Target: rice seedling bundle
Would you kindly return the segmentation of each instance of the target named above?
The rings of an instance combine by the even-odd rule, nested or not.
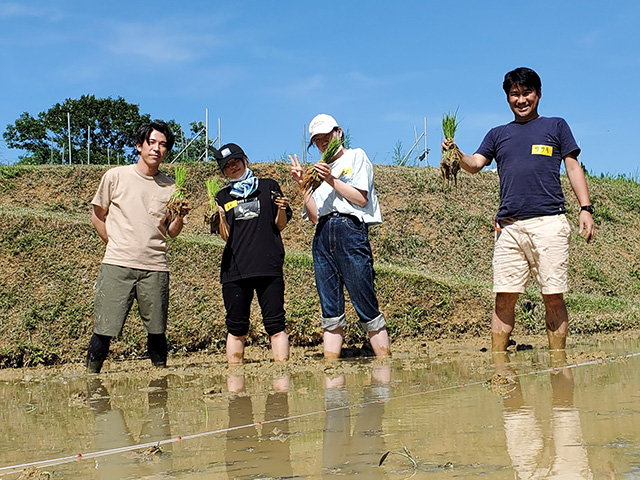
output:
[[[445,140],[444,139],[445,146],[442,147],[442,161],[450,164],[455,162],[459,162],[462,155],[454,141],[455,133],[460,122],[457,118],[457,110],[456,112],[445,114],[442,120],[442,128]]]
[[[218,179],[214,178],[206,179],[205,181],[209,203],[209,211],[217,211],[216,195],[221,189],[222,185]]]
[[[312,165],[306,169],[304,179],[302,186],[302,190],[305,192],[313,192],[322,184],[322,180]],[[322,156],[320,162],[329,164],[333,162],[335,156],[339,150],[343,143],[342,139],[332,139],[329,143]]]
[[[167,208],[173,217],[180,215],[183,208],[187,206],[186,197],[186,190],[184,186],[186,181],[187,172],[185,167],[178,166],[175,171],[175,189],[167,204]]]

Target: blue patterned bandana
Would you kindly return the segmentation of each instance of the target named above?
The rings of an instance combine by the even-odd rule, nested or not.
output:
[[[257,190],[259,180],[248,167],[244,174],[238,179],[230,182],[231,190],[230,195],[236,198],[246,198]]]

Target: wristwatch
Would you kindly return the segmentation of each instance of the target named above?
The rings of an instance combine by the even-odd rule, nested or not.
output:
[[[595,210],[593,206],[594,205],[585,205],[580,207],[580,212],[585,211],[589,212],[592,216],[593,215]]]

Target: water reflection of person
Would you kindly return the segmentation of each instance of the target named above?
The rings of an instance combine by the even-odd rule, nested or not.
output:
[[[244,428],[229,430],[226,436],[226,466],[228,478],[253,478],[257,476],[261,478],[288,478],[293,476],[290,455],[290,437],[288,417],[289,413],[288,397],[289,385],[289,376],[273,378],[272,391],[267,395],[264,419],[260,433],[254,423],[252,397],[245,394],[245,377],[237,375],[230,375],[227,380],[227,386],[230,393],[235,394],[230,397],[228,408],[229,428],[250,425]],[[278,422],[265,423],[276,419],[285,419]]]
[[[384,441],[382,437],[382,422],[385,401],[389,396],[390,366],[380,366],[373,369],[370,385],[365,387],[362,400],[362,406],[357,414],[353,435],[351,433],[351,418],[349,404],[349,394],[345,387],[345,379],[343,375],[333,377],[325,376],[325,400],[326,416],[323,443],[323,477],[330,477],[336,474],[357,474],[369,479],[383,478],[382,472],[378,467],[380,457],[384,451]]]
[[[515,470],[521,480],[542,478],[549,479],[569,478],[574,479],[592,479],[593,475],[589,467],[587,452],[584,443],[578,409],[573,406],[574,386],[573,373],[571,369],[561,368],[550,373],[550,381],[552,389],[552,408],[551,421],[552,439],[555,456],[543,455],[545,438],[539,421],[532,406],[526,404],[518,378],[513,376],[515,383],[509,393],[503,397],[504,410],[503,415],[508,452]],[[494,353],[496,373],[507,376],[515,373],[509,362],[508,353]],[[566,365],[566,351],[551,351],[551,367],[562,367]]]
[[[99,377],[90,377],[87,381],[87,388],[89,405],[94,414],[96,425],[95,447],[96,451],[100,451],[129,446],[136,443],[146,443],[170,439],[170,423],[167,408],[167,376],[149,381],[148,408],[143,420],[138,442],[134,442],[134,437],[127,426],[123,410],[113,408],[110,394]],[[137,452],[130,454],[114,454],[96,458],[96,470],[100,478],[108,479],[123,478],[142,478],[147,475],[156,474],[169,470],[171,466],[170,456],[161,454],[156,450],[151,453]],[[161,450],[166,451],[168,447],[164,445]]]

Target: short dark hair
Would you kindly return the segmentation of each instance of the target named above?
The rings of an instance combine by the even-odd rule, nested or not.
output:
[[[540,96],[541,92],[541,80],[538,74],[532,69],[525,67],[519,67],[505,74],[503,85],[503,89],[508,96],[511,89],[514,85],[519,85],[523,87],[527,87],[535,90]]]
[[[170,151],[173,147],[175,140],[175,136],[171,129],[164,121],[157,120],[143,126],[138,130],[136,138],[136,145],[142,145],[145,141],[148,143],[151,133],[155,130],[165,135],[167,150]]]

